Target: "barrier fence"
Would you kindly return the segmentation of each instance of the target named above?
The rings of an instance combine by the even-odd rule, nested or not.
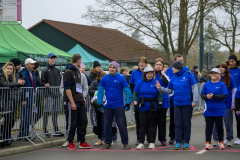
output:
[[[63,136],[66,132],[66,126],[65,110],[61,91],[60,87],[52,87],[48,88],[42,87],[37,87],[35,90],[31,87],[12,88],[4,87],[0,87],[0,142],[17,140],[19,143],[23,140],[27,140],[34,144],[33,140],[37,137],[44,142],[45,137],[56,136]],[[134,124],[135,119],[134,116],[134,106],[130,106],[130,111],[126,112],[127,123]],[[194,110],[203,111],[204,103],[200,97],[200,93],[202,86],[201,84],[198,84],[199,94],[199,98],[198,103]],[[90,98],[88,95],[87,100],[86,110],[88,119],[88,127],[92,127],[89,111],[90,103],[91,105]]]

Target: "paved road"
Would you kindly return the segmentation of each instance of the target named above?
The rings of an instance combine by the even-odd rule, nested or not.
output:
[[[145,145],[145,149],[140,151],[135,149],[136,145],[134,143],[136,140],[135,131],[129,132],[130,144],[133,148],[133,149],[126,151],[122,149],[122,145],[119,141],[115,143],[112,150],[100,150],[100,147],[93,147],[93,149],[88,150],[84,150],[78,149],[74,151],[70,151],[65,148],[60,147],[56,147],[23,154],[19,155],[2,158],[8,160],[51,160],[76,160],[74,159],[83,160],[103,160],[135,160],[158,159],[171,160],[175,159],[180,160],[193,160],[206,159],[217,160],[224,159],[222,160],[231,159],[238,159],[240,150],[240,145],[235,145],[232,147],[227,147],[223,151],[218,148],[214,148],[210,151],[204,151],[205,135],[204,133],[205,129],[205,125],[204,118],[201,116],[198,117],[194,117],[192,121],[192,133],[190,145],[191,145],[191,149],[187,150],[183,150],[175,151],[173,149],[174,146],[172,145],[164,147],[160,146],[159,141],[156,141],[156,150],[151,150],[147,149],[147,145]],[[89,141],[89,144],[92,145],[98,140],[94,139],[95,140]],[[236,134],[233,136],[236,137]]]

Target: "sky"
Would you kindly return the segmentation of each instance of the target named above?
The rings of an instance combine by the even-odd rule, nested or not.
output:
[[[43,19],[55,20],[58,21],[67,22],[86,25],[91,25],[90,21],[86,20],[87,19],[82,18],[82,14],[87,12],[86,6],[89,5],[93,5],[96,3],[95,0],[70,0],[66,1],[60,0],[22,0],[22,25],[27,29],[34,25]],[[111,24],[107,25],[103,25],[103,27],[116,29],[117,28],[117,24]],[[240,46],[236,46],[236,51],[240,50]],[[222,47],[221,50],[229,50],[225,47]],[[146,44],[146,39],[144,41]]]

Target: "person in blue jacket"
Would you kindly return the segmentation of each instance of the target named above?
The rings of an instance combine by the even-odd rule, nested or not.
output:
[[[162,94],[163,99],[162,106],[163,109],[158,113],[158,139],[161,143],[162,146],[166,146],[167,145],[166,140],[166,114],[169,107],[170,109],[170,105],[169,96],[168,94]],[[162,59],[161,58],[157,58],[155,62],[154,71],[155,71],[156,79],[157,80],[159,81],[161,86],[166,87],[167,87],[170,80],[168,76],[165,73],[164,63]]]
[[[130,84],[130,88],[133,95],[133,93],[134,89],[137,84],[142,78],[144,69],[147,65],[147,59],[144,57],[140,57],[138,62],[138,66],[139,68],[137,70],[133,71],[129,82]],[[136,131],[137,139],[136,144],[137,146],[140,142],[139,129],[140,131],[140,125],[138,113],[139,109],[138,108],[134,108],[134,112],[135,112],[134,116],[135,116],[136,127]]]
[[[50,86],[47,82],[47,84],[40,83],[40,82],[37,78],[35,72],[33,71],[34,67],[34,63],[37,62],[30,58],[29,58],[25,60],[25,68],[19,72],[19,78],[22,79],[20,78],[24,79],[23,77],[25,77],[25,81],[24,87],[30,87],[33,89],[27,88],[29,89],[24,89],[24,95],[26,95],[23,100],[20,109],[20,115],[21,119],[19,129],[19,137],[24,137],[29,135],[29,127],[31,124],[32,119],[32,114],[33,108],[35,105],[33,100],[35,99],[33,98],[36,90],[36,87],[41,86],[50,87]]]
[[[226,115],[225,98],[227,97],[228,93],[226,85],[222,82],[220,80],[221,76],[220,75],[220,70],[217,68],[213,68],[211,71],[211,81],[207,82],[203,87],[203,88],[201,92],[201,98],[205,100],[204,112],[203,116],[205,117],[206,127],[205,134],[206,140],[205,147],[206,151],[211,149],[211,138],[214,122],[216,125],[218,134],[220,150],[225,148],[223,142],[223,119]]]
[[[238,63],[237,56],[234,54],[230,54],[230,55],[228,59],[229,68],[230,72],[230,75],[234,78],[236,85],[237,89],[240,85],[240,69],[238,65]],[[238,116],[235,112],[235,116],[237,124],[236,127],[237,125],[237,136],[235,141],[234,144],[239,145],[240,143],[240,121]]]
[[[226,117],[224,117],[224,119],[226,130],[226,139],[224,140],[224,144],[227,144],[228,147],[232,146],[231,140],[233,139],[233,116],[235,108],[235,94],[237,90],[235,82],[233,78],[230,74],[230,72],[227,63],[221,63],[219,66],[219,68],[221,76],[221,81],[224,82],[227,88],[228,92],[227,96],[225,100],[226,113]],[[216,125],[214,123],[213,133],[213,137],[214,141],[213,146],[217,146],[218,144],[218,137]]]
[[[148,132],[149,145],[149,149],[155,149],[155,143],[157,128],[157,123],[158,109],[161,110],[162,108],[162,95],[158,90],[155,85],[155,84],[157,80],[154,79],[154,71],[152,67],[149,66],[144,69],[143,78],[143,79],[138,82],[134,89],[133,96],[134,105],[139,108],[139,113],[138,111],[140,123],[140,132],[139,134],[140,138],[140,142],[136,149],[144,149],[144,142],[146,133]],[[137,99],[138,95],[140,97],[138,101]]]
[[[174,113],[174,94],[170,94],[172,95],[169,95],[171,108],[170,109],[170,118],[169,133],[170,140],[169,143],[170,145],[174,144],[175,138],[175,128]],[[170,79],[176,74],[174,74],[172,68],[174,67],[169,67],[171,68],[168,68],[166,72],[165,71],[166,75],[168,75]],[[180,54],[176,54],[174,57],[174,61],[182,61],[180,62],[184,63],[184,60],[182,55]],[[189,71],[189,69],[187,67],[183,66],[183,68],[185,71]],[[183,134],[182,137],[183,139]]]
[[[118,62],[112,61],[109,65],[109,74],[103,77],[99,84],[97,98],[97,105],[98,103],[100,109],[98,110],[100,111],[104,110],[104,125],[105,143],[102,149],[111,149],[112,137],[112,124],[114,114],[120,134],[121,138],[121,141],[124,147],[124,149],[131,149],[131,148],[128,143],[129,143],[127,128],[126,116],[125,115],[125,109],[126,111],[130,110],[130,105],[132,101],[132,96],[131,91],[127,82],[124,77],[117,73],[119,66]],[[105,91],[105,95],[107,100],[107,104],[106,104],[103,109],[103,103],[104,89]],[[126,104],[124,107],[123,96],[123,90],[126,96]]]
[[[191,132],[191,128],[192,108],[197,105],[198,95],[198,91],[196,81],[194,77],[191,72],[185,71],[185,70],[181,61],[175,61],[172,66],[173,73],[175,73],[169,83],[167,87],[167,88],[162,87],[158,81],[156,82],[156,86],[161,93],[170,94],[174,91],[174,110],[175,128],[175,132],[176,144],[174,148],[175,150],[179,150],[181,148],[182,132],[182,128],[184,128],[184,142],[183,149],[189,149],[189,144]],[[191,98],[191,94],[192,92],[193,96]],[[190,100],[193,99],[192,101]]]

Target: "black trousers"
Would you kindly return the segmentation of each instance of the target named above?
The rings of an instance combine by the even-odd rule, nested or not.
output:
[[[140,131],[140,127],[139,114],[139,109],[137,108],[135,108],[135,112],[134,117],[135,115],[136,130],[137,140],[138,142],[140,140],[139,131]]]
[[[14,112],[11,112],[7,113],[2,115],[2,116],[5,120],[3,125],[1,125],[1,130],[0,128],[1,132],[0,135],[3,137],[0,137],[0,139],[7,139],[11,138],[11,131],[14,125],[14,122],[16,121],[13,121],[14,117]]]
[[[140,120],[140,130],[139,134],[140,138],[140,143],[144,143],[145,139],[145,136],[148,131],[148,142],[151,143],[155,143],[156,138],[157,126],[157,112],[147,111],[139,111],[138,114],[139,112],[139,117],[142,117],[138,120]]]
[[[43,125],[44,133],[48,132],[47,131],[48,119],[48,117],[50,114],[51,113],[52,120],[54,129],[54,131],[58,131],[59,130],[58,127],[57,119],[58,117],[58,112],[57,111],[53,111],[51,112],[44,112],[43,119]]]
[[[217,129],[218,136],[219,140],[220,141],[218,142],[223,141],[223,131],[224,133],[223,126],[223,116],[205,116],[206,128],[205,132],[206,138],[206,142],[212,143],[211,142],[212,133],[214,122],[215,122]]]
[[[161,110],[158,114],[157,122],[158,124],[158,140],[161,141],[166,141],[166,116],[167,108],[165,108]]]
[[[79,101],[75,102],[75,103],[77,107],[77,110],[72,110],[70,105],[69,107],[69,116],[68,134],[68,140],[70,143],[73,142],[77,125],[78,123],[79,127],[79,131],[78,133],[80,137],[80,142],[83,143],[85,142],[85,138],[87,125],[88,123],[86,111],[85,105],[84,101]]]
[[[174,105],[173,100],[170,100],[170,107],[171,105],[170,112],[170,118],[169,133],[169,137],[171,138],[175,138],[175,129],[174,114]]]
[[[239,117],[236,113],[235,111],[236,124],[237,128],[237,138],[240,138],[240,121]]]

